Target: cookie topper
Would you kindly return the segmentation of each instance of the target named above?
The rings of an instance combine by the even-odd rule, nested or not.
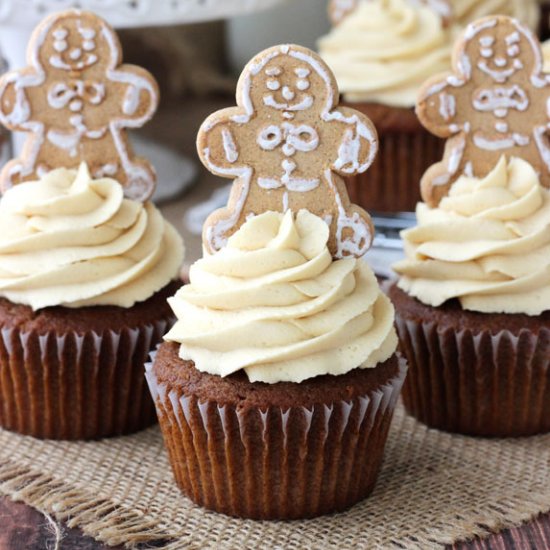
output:
[[[153,116],[157,106],[159,95],[157,84],[151,75],[142,68],[131,65],[121,65],[121,46],[113,29],[103,20],[89,11],[68,10],[48,17],[35,29],[27,49],[28,66],[20,70],[7,73],[0,80],[0,122],[12,130],[27,132],[28,136],[19,157],[9,162],[0,173],[0,186],[3,191],[20,182],[35,179],[53,169],[61,167],[77,167],[81,161],[86,161],[93,177],[111,176],[124,185],[126,197],[143,201],[150,197],[155,188],[155,172],[147,160],[134,157],[124,129],[140,127]]]
[[[550,97],[550,74],[544,73],[540,43],[530,29],[515,19],[504,16],[490,16],[470,24],[456,44],[453,56],[453,72],[428,80],[419,94],[416,111],[421,123],[432,133],[447,140],[443,160],[428,169],[421,181],[422,195],[425,202],[432,206],[436,206],[455,180],[463,174],[479,177],[487,175],[494,167],[502,155],[521,157],[536,168],[544,186],[550,187],[550,145],[548,133],[550,129],[550,112],[548,108]]]
[[[318,55],[303,47],[294,45],[283,45],[268,49],[256,56],[244,69],[237,87],[237,106],[216,112],[203,123],[197,138],[198,154],[208,170],[217,175],[234,179],[228,206],[213,213],[204,224],[203,241],[210,253],[223,247],[227,239],[248,217],[268,210],[279,211],[306,209],[323,218],[331,228],[329,246],[334,256],[339,258],[347,255],[362,256],[371,246],[373,231],[370,215],[350,202],[342,176],[362,173],[371,165],[377,151],[376,131],[368,118],[355,110],[338,106],[339,94],[334,76]]]
[[[361,1],[373,1],[371,0],[330,0],[328,8],[329,17],[333,25],[337,25],[349,14],[355,10]],[[449,0],[406,0],[412,5],[416,7],[421,5],[425,5],[440,16],[446,24],[451,19],[452,15],[452,9]]]

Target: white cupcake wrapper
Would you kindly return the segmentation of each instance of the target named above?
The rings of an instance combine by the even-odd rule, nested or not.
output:
[[[308,517],[346,508],[363,498],[372,490],[381,464],[388,429],[407,370],[404,361],[400,359],[400,367],[398,375],[376,390],[352,400],[304,407],[253,409],[244,409],[211,401],[200,401],[193,395],[180,395],[158,382],[151,363],[146,365],[146,377],[154,400],[176,480],[183,492],[200,505],[231,515],[265,519]]]
[[[142,377],[142,369],[152,347],[156,346],[171,324],[171,320],[163,319],[143,326],[116,331],[108,330],[101,334],[91,331],[82,335],[72,331],[58,336],[54,331],[44,334],[33,331],[27,332],[5,327],[0,330],[0,427],[41,438],[66,439],[90,439],[134,432],[155,422],[155,413]]]

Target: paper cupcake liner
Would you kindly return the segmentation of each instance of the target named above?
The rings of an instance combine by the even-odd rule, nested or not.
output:
[[[409,373],[403,388],[403,400],[408,412],[429,426],[447,431],[473,435],[498,437],[521,436],[550,432],[550,329],[542,328],[538,334],[523,329],[516,335],[505,329],[492,336],[489,330],[475,334],[470,330],[455,331],[451,328],[441,329],[436,323],[407,320],[397,315],[396,321],[401,349],[408,361]]]
[[[364,498],[372,491],[380,468],[389,427],[406,372],[405,362],[400,358],[399,374],[376,390],[348,402],[344,401],[308,408],[297,406],[284,410],[278,407],[242,410],[232,405],[221,406],[215,401],[200,402],[194,395],[180,395],[158,382],[150,364],[146,366],[146,376],[156,407],[176,482],[185,495],[201,506],[233,516],[261,519],[290,519],[311,517],[345,509]]]
[[[420,126],[417,131],[399,133],[395,131],[379,131],[379,152],[371,167],[365,173],[345,179],[351,202],[360,206],[370,212],[389,212],[414,211],[417,203],[421,200],[420,191],[420,181],[425,171],[432,165],[442,160],[444,141],[430,134]]]
[[[150,351],[160,342],[172,321],[163,319],[142,326],[115,331],[79,333],[71,332],[59,335],[54,332],[43,334],[8,328],[0,329],[0,427],[34,437],[52,439],[91,439],[131,433],[153,424],[156,419],[154,407],[143,378],[143,365],[148,359]]]

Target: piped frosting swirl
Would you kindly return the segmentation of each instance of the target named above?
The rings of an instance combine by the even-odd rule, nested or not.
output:
[[[50,306],[80,307],[85,306],[108,305],[131,307],[134,303],[146,300],[176,277],[183,258],[183,243],[174,228],[166,222],[152,203],[141,203],[124,198],[122,186],[111,178],[92,179],[85,163],[77,170],[56,169],[39,180],[20,184],[8,190],[0,202],[0,295],[14,302],[31,306],[35,310]]]
[[[286,214],[267,212],[247,221],[229,240],[227,246],[214,255],[206,256],[194,264],[190,271],[190,284],[183,287],[169,300],[178,320],[165,339],[180,343],[180,357],[185,360],[192,360],[199,371],[222,376],[244,369],[250,381],[272,383],[284,381],[295,382],[325,374],[339,375],[358,367],[369,368],[389,358],[395,352],[397,341],[393,326],[394,312],[391,303],[380,290],[375,277],[365,262],[354,257],[333,261],[327,245],[330,232],[324,220],[302,209],[295,217],[289,210]]]

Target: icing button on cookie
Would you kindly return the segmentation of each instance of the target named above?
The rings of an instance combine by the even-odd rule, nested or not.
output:
[[[376,131],[368,118],[355,110],[338,106],[339,95],[334,76],[321,58],[308,49],[293,45],[284,45],[268,49],[256,56],[244,69],[237,88],[237,106],[214,113],[202,125],[197,140],[198,154],[205,165],[213,174],[234,179],[228,207],[211,214],[204,227],[203,238],[206,248],[213,252],[224,246],[227,240],[249,217],[269,210],[279,211],[307,209],[325,220],[331,229],[330,249],[335,257],[363,256],[371,245],[373,231],[370,216],[360,208],[350,203],[342,177],[366,171],[374,159],[377,149]]]

